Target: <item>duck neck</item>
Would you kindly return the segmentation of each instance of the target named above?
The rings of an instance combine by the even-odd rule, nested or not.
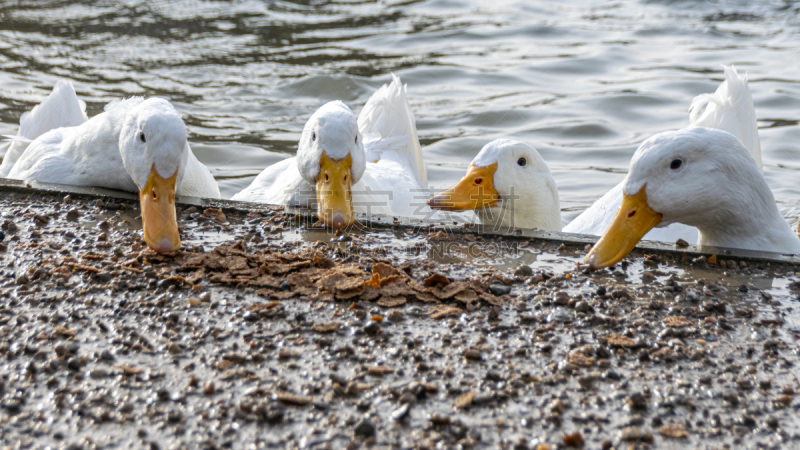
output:
[[[773,195],[764,181],[758,189],[753,189],[749,193],[729,202],[725,202],[714,209],[714,213],[709,215],[695,225],[699,230],[698,244],[730,248],[735,248],[779,252],[800,253],[800,240],[781,215],[775,202]]]
[[[476,211],[476,214],[483,225],[507,228],[537,229],[549,231],[561,231],[561,220],[558,195],[553,180],[547,180],[540,186],[531,186],[521,189],[512,188],[502,193],[497,206]]]

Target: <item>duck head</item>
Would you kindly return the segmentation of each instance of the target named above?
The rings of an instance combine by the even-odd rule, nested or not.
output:
[[[144,240],[150,248],[161,253],[170,253],[179,249],[180,243],[175,207],[175,198],[176,188],[180,185],[189,155],[186,126],[175,108],[166,99],[152,98],[140,103],[125,116],[120,135],[119,147],[126,171],[130,174],[139,189],[139,193],[144,235]]]
[[[356,119],[350,108],[340,101],[333,101],[324,105],[315,112],[305,125],[298,147],[297,162],[301,176],[309,183],[316,187],[318,217],[325,225],[338,230],[351,225],[355,220],[351,187],[360,180],[366,168],[366,158]]]
[[[493,224],[505,227],[537,228],[547,230],[561,231],[559,201],[556,185],[548,166],[536,149],[520,141],[501,139],[488,143],[472,161],[465,176],[455,185],[431,198],[428,203],[432,209],[452,211],[474,210],[483,224]]]
[[[755,229],[745,230],[754,223],[747,220],[752,216],[772,218],[776,210],[774,199],[758,167],[748,151],[738,139],[725,131],[698,127],[657,134],[641,144],[632,159],[628,175],[624,181],[622,203],[611,225],[586,257],[585,262],[595,269],[611,266],[626,256],[651,228],[677,222],[697,227],[700,232],[700,244],[707,235],[741,236],[759,232]]]

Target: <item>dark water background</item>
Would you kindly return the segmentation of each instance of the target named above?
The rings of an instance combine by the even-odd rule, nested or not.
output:
[[[72,80],[92,115],[101,111],[104,104],[123,95],[164,96],[184,113],[195,152],[211,168],[226,198],[246,186],[261,169],[293,154],[303,124],[316,108],[329,100],[341,99],[358,111],[372,92],[396,73],[407,83],[433,185],[442,188],[456,181],[483,145],[494,138],[511,137],[532,143],[549,162],[559,186],[565,223],[623,178],[631,156],[640,142],[656,132],[683,127],[688,123],[688,106],[694,95],[713,91],[722,79],[721,64],[732,64],[748,74],[758,116],[766,175],[786,218],[797,218],[800,207],[800,2],[792,1],[570,1],[497,1],[453,0],[364,2],[355,1],[183,2],[88,2],[44,1],[0,3],[0,134],[15,134],[20,115],[41,100],[60,77]]]

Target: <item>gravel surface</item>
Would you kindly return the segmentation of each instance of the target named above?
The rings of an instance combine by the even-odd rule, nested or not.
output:
[[[161,257],[142,246],[137,206],[111,200],[4,193],[0,203],[0,448],[468,448],[549,449],[572,448],[800,448],[796,369],[800,328],[795,313],[799,268],[781,264],[641,251],[609,270],[590,273],[579,263],[587,248],[539,240],[501,239],[399,228],[366,230],[334,237],[277,208],[256,212],[179,207],[179,221],[184,239],[183,252]]]

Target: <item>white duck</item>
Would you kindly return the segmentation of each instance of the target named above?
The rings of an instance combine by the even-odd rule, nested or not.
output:
[[[561,231],[560,212],[556,185],[546,164],[536,150],[526,144],[516,141],[498,140],[487,144],[471,163],[466,176],[455,186],[433,197],[429,202],[433,209],[453,211],[474,209],[482,223],[521,228],[535,228],[552,231]],[[692,125],[722,129],[730,132],[746,143],[759,167],[761,163],[759,143],[752,100],[744,77],[740,77],[732,67],[725,67],[726,79],[714,94],[703,94],[693,100],[690,108]],[[621,204],[623,183],[619,183],[562,230],[571,233],[601,235],[608,228]],[[697,243],[697,228],[677,223],[664,228],[654,229],[644,239],[674,242],[680,238],[692,243]],[[520,158],[524,156],[528,166],[520,166]]]
[[[427,174],[418,140],[414,118],[407,101],[406,88],[397,76],[392,75],[394,81],[375,92],[367,102],[358,119],[342,101],[332,101],[319,108],[306,123],[300,139],[296,157],[286,159],[267,168],[254,179],[250,186],[233,196],[233,200],[301,206],[317,209],[319,219],[325,224],[336,229],[347,227],[355,221],[357,213],[380,214],[409,217],[424,215],[427,183]]]
[[[145,241],[154,250],[167,253],[177,250],[180,245],[174,202],[175,194],[219,198],[219,190],[208,169],[195,158],[188,144],[185,124],[173,106],[164,99],[135,97],[110,103],[102,113],[76,126],[56,128],[37,136],[23,134],[13,139],[27,144],[7,174],[8,178],[42,182],[101,187],[139,192]],[[63,100],[79,104],[71,83],[60,83],[48,99],[36,108],[31,116],[23,117],[22,122],[35,119],[34,115],[53,114],[46,108],[59,102],[57,96],[61,96]],[[67,123],[79,122],[82,110],[72,108],[71,113],[75,114]]]
[[[465,176],[454,186],[432,197],[428,203],[432,209],[451,211],[474,210],[482,224],[498,227],[527,228],[534,228],[551,231],[561,231],[561,219],[557,187],[547,164],[535,148],[518,141],[506,139],[499,139],[486,144],[471,163]]]
[[[761,166],[761,151],[754,108],[746,77],[738,74],[733,66],[724,66],[726,79],[718,88],[714,94],[703,94],[694,98],[690,106],[690,127],[703,127],[724,130],[737,137],[747,148],[760,170]],[[621,203],[623,181],[613,188],[564,228],[563,232],[594,235],[602,235],[611,223]],[[663,225],[649,232],[643,239],[668,242],[675,242],[680,238],[691,244],[698,243],[698,232],[696,228],[678,223],[667,226]]]
[[[660,224],[682,223],[699,229],[698,245],[800,254],[800,240],[780,214],[773,195],[766,182],[758,165],[738,138],[724,131],[707,128],[695,127],[658,134],[645,141],[634,154],[628,175],[623,182],[623,200],[613,222],[587,256],[586,261],[593,268],[603,268],[614,264],[626,256],[650,229]]]

